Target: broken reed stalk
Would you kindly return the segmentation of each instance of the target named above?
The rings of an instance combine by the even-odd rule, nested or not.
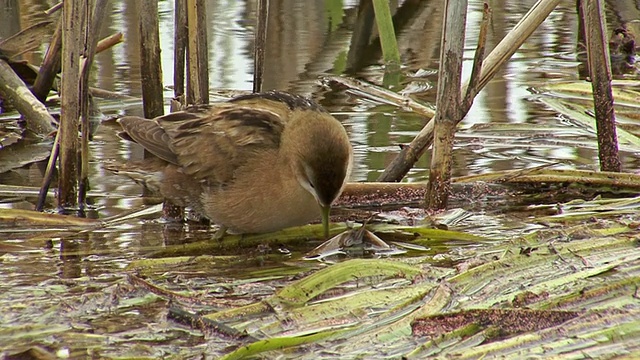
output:
[[[79,62],[83,41],[82,17],[85,12],[86,1],[64,1],[63,6],[62,52],[66,55],[62,57],[62,84],[60,96],[61,100],[61,116],[59,129],[60,133],[60,147],[58,193],[58,208],[75,207],[77,201],[76,190],[78,171],[78,121],[80,113],[79,98],[80,92],[79,81],[80,83]]]
[[[62,25],[63,19],[60,18],[53,35],[41,66],[39,70],[32,90],[34,94],[40,101],[44,103],[48,95],[56,77],[60,71],[61,63],[62,33]]]
[[[123,41],[123,33],[121,32],[117,32],[102,39],[98,42],[95,53],[99,53],[110,48],[119,43]]]
[[[262,89],[266,44],[267,28],[269,5],[269,0],[258,0],[257,17],[257,23],[254,38],[254,65],[253,88],[254,93],[260,92]]]
[[[376,102],[381,102],[403,108],[407,108],[419,115],[430,118],[434,116],[436,110],[431,105],[422,103],[408,96],[399,94],[393,91],[380,86],[357,79],[349,77],[337,76],[327,76],[322,78],[322,82],[330,87],[335,85],[350,88],[352,92],[358,96],[368,98]]]
[[[500,69],[503,64],[511,58],[511,57],[548,16],[557,6],[562,0],[538,0],[527,13],[486,57],[479,77],[478,92],[487,84]],[[463,87],[463,93],[465,93],[470,81],[467,81]]]
[[[462,100],[464,108],[470,109],[473,103],[474,98],[478,93],[480,89],[478,88],[479,82],[473,80],[479,78],[482,68],[486,46],[487,35],[491,21],[491,10],[488,3],[483,3],[483,16],[480,25],[480,30],[478,36],[478,43],[476,49],[471,73],[466,91]]]
[[[500,42],[485,59],[475,87],[478,93],[497,72],[502,65],[515,53],[520,46],[538,27],[558,4],[561,0],[539,0],[521,20]],[[431,119],[409,145],[405,146],[388,166],[377,180],[382,182],[400,181],[408,172],[416,161],[422,156],[433,140],[434,121]],[[461,89],[461,94],[466,94],[471,79],[468,79]]]
[[[465,116],[469,108],[463,109],[460,89],[461,83],[465,33],[465,28],[467,13],[467,0],[446,0],[443,18],[443,28],[441,42],[439,73],[434,132],[434,140],[427,193],[425,198],[427,209],[439,209],[446,208],[451,184],[452,151],[457,123]]]
[[[209,104],[208,54],[207,33],[206,10],[206,4],[205,0],[187,0],[188,45],[187,48],[187,104]]]
[[[46,15],[50,15],[59,10],[63,7],[63,5],[62,1],[61,1],[54,5],[50,8],[44,11],[44,12]]]
[[[186,8],[187,4],[187,0],[175,0],[175,11],[174,34],[174,97],[177,98],[185,94],[185,55],[187,47],[188,37],[187,12]]]
[[[89,189],[89,139],[93,131],[97,126],[90,122],[100,121],[98,117],[91,115],[95,107],[94,102],[89,100],[89,78],[91,69],[96,51],[100,30],[102,25],[102,21],[106,16],[107,6],[108,0],[94,0],[89,2],[86,14],[86,31],[84,51],[80,59],[80,107],[81,129],[81,163],[80,176],[78,182],[78,203],[81,209],[85,207],[87,193]]]
[[[606,34],[606,20],[602,0],[579,0],[579,16],[585,30],[588,66],[592,86],[596,121],[600,167],[600,171],[621,171],[621,163],[619,158],[615,116],[611,83],[612,79],[609,49]]]
[[[45,136],[55,130],[52,124],[56,122],[54,118],[50,115],[46,108],[31,92],[26,85],[5,60],[0,59],[0,93],[5,99],[9,100],[19,113],[27,119],[27,129],[38,135]]]

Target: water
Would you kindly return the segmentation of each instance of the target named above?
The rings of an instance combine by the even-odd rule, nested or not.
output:
[[[296,2],[272,2],[265,68],[264,89],[282,89],[314,96],[343,122],[349,131],[357,155],[352,181],[375,180],[399,150],[398,144],[410,142],[426,120],[393,107],[382,107],[365,100],[320,88],[317,77],[339,73],[346,68],[352,76],[380,84],[382,68],[377,61],[380,51],[375,42],[362,50],[377,57],[356,61],[346,66],[341,63],[348,54],[351,30],[356,19],[356,4],[346,2],[341,14],[331,14],[324,1]],[[542,25],[505,66],[479,96],[461,126],[466,129],[475,124],[498,123],[534,123],[541,126],[572,126],[559,120],[557,114],[533,99],[527,88],[540,81],[577,79],[577,62],[574,57],[577,22],[572,1],[565,1]],[[252,45],[255,3],[240,1],[208,1],[210,87],[214,93],[226,90],[252,90]],[[435,101],[440,32],[440,5],[407,1],[402,4],[397,20],[400,25],[398,36],[406,76],[397,90],[431,103]],[[96,56],[94,83],[97,87],[137,97],[141,96],[139,68],[138,31],[135,1],[112,1],[110,16],[105,20],[102,37],[123,30],[126,41]],[[489,143],[489,151],[475,151],[462,157],[453,172],[455,176],[524,166],[517,156],[529,154],[498,146],[495,150]],[[173,2],[159,1],[159,13],[163,77],[167,102],[173,95]],[[524,14],[534,1],[513,5],[493,4],[493,22],[487,44],[490,50]],[[115,128],[106,126],[97,135],[94,149],[96,158],[121,161],[127,159],[132,147],[112,136]],[[592,148],[578,154],[575,148],[565,148],[533,155],[572,166],[595,163],[597,153]],[[477,36],[481,2],[471,0],[470,7],[463,79],[469,75]],[[425,180],[428,176],[429,157],[425,156],[408,175],[407,181]],[[115,112],[103,104],[108,115],[140,114],[139,106]],[[627,168],[638,167],[634,154],[622,153],[622,159]],[[467,141],[483,142],[479,139],[460,136],[458,146],[465,149]],[[532,139],[526,152],[536,151],[537,139]],[[619,23],[621,15],[610,13],[610,23]],[[47,7],[32,5],[30,10],[34,13]],[[40,56],[36,53],[27,59],[37,63]],[[498,162],[486,158],[495,156],[508,160]],[[96,168],[96,175],[108,177]],[[421,77],[420,70],[428,70]]]
[[[64,328],[46,328],[55,335],[36,337],[52,348],[83,356],[97,345],[97,354],[117,355],[123,350],[98,336],[90,338],[87,330],[109,339],[140,346],[138,353],[157,357],[169,353],[172,345],[202,344],[200,336],[168,325],[161,319],[167,304],[157,299],[150,299],[127,283],[125,269],[132,261],[145,258],[150,252],[170,244],[209,239],[213,233],[207,229],[171,227],[157,221],[157,213],[145,221],[137,220],[95,231],[71,232],[51,228],[2,224],[0,231],[0,307],[4,309],[0,322],[22,330],[29,324],[45,324],[52,320]],[[575,50],[577,21],[572,0],[563,2],[475,99],[472,109],[461,124],[454,152],[454,176],[523,168],[556,162],[567,168],[596,169],[597,151],[593,135],[540,102],[528,89],[550,81],[579,79]],[[320,86],[319,76],[346,74],[380,85],[383,75],[379,47],[375,42],[362,47],[358,57],[348,52],[356,23],[357,1],[271,1],[265,70],[264,89],[281,89],[312,96],[345,124],[355,150],[355,163],[351,181],[374,181],[399,151],[398,144],[410,142],[427,120],[410,112]],[[256,5],[254,1],[208,0],[210,89],[214,96],[230,90],[252,90],[252,47]],[[441,24],[442,2],[401,0],[397,20],[404,76],[397,90],[429,103],[435,102]],[[109,120],[97,132],[91,146],[91,174],[93,215],[103,219],[145,206],[138,185],[103,169],[103,164],[141,157],[140,148],[117,137],[118,125]],[[92,83],[96,87],[137,97],[141,96],[136,0],[112,1],[102,32],[103,37],[122,30],[126,41],[96,56]],[[168,267],[166,286],[181,290],[187,284],[196,289],[208,289],[234,279],[268,274],[284,272],[282,262],[289,261],[289,272],[308,270],[310,265],[299,263],[299,255],[315,245],[301,245],[291,256],[240,249],[210,267]],[[490,50],[527,11],[534,1],[510,2],[492,1],[493,21],[487,41]],[[159,1],[159,17],[166,104],[173,95],[172,82],[173,1]],[[486,219],[480,212],[459,228],[490,236],[510,230],[516,235],[532,226],[499,216]],[[476,43],[482,1],[470,1],[464,70],[468,77]],[[41,179],[38,166],[29,166],[1,175],[0,183],[39,187]],[[608,22],[640,18],[640,9],[631,1],[609,2]],[[128,114],[141,115],[140,105],[101,100],[102,111],[112,117]],[[22,27],[32,23],[51,2],[33,1],[20,4]],[[427,179],[430,159],[427,154],[413,168],[405,181],[413,182]],[[635,149],[622,147],[621,157],[624,169],[635,170],[639,165]],[[32,208],[33,196],[17,201],[8,198],[1,207]],[[38,64],[43,51],[26,54],[25,59]],[[30,345],[21,338],[11,345],[13,350]],[[118,301],[139,301],[147,305],[126,307]],[[157,347],[144,345],[144,336],[157,340]],[[454,242],[439,250],[457,253]],[[140,337],[130,341],[127,332]],[[59,347],[74,342],[85,345]],[[498,128],[495,124],[522,128]],[[2,340],[0,348],[10,345]]]

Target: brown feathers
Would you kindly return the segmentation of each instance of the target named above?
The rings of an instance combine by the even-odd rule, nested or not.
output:
[[[162,160],[162,166],[156,166],[159,179],[153,179],[162,196],[181,204],[187,204],[219,224],[239,232],[264,232],[304,223],[320,216],[320,207],[328,207],[340,193],[349,173],[352,155],[347,135],[341,124],[320,106],[308,99],[286,93],[273,91],[265,93],[240,96],[222,104],[193,106],[181,111],[149,120],[136,117],[125,117],[119,120],[128,137],[141,145]]]

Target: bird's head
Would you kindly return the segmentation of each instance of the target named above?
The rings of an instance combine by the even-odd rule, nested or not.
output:
[[[350,173],[352,162],[352,149],[346,131],[340,122],[326,112],[310,111],[301,111],[300,115],[292,117],[287,147],[291,148],[294,155],[293,161],[294,171],[301,186],[314,196],[321,209],[325,237],[328,237],[329,223],[329,215],[332,204],[341,193]]]

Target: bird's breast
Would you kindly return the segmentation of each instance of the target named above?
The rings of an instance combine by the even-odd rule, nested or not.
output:
[[[303,225],[320,217],[320,208],[314,197],[302,187],[291,171],[290,167],[267,161],[260,164],[249,164],[246,171],[240,170],[235,181],[222,188],[212,188],[202,194],[202,202],[205,214],[214,222],[225,226],[234,232],[243,233],[259,233],[276,231],[287,227]]]

